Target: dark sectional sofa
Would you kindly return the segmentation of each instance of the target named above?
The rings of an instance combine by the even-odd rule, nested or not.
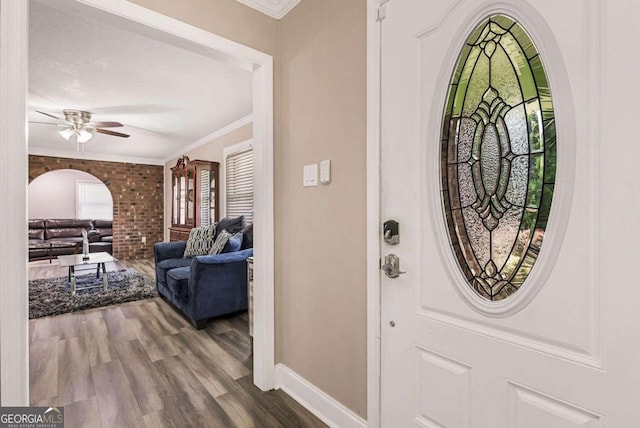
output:
[[[112,255],[113,247],[112,220],[74,219],[29,219],[29,261],[61,255],[73,254],[82,249],[82,231],[87,229],[90,252],[106,252]],[[51,243],[68,243],[77,245],[59,246],[52,245],[50,249],[46,244]]]

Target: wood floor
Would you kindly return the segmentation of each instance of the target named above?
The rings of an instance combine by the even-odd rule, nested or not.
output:
[[[30,374],[31,404],[38,406],[64,406],[66,427],[313,427],[325,427],[323,423],[282,391],[262,392],[252,384],[252,352],[246,313],[214,320],[203,330],[196,330],[160,298],[146,300],[30,321]],[[31,263],[29,279],[67,275],[65,270],[53,262]],[[154,278],[153,261],[114,262],[108,270],[132,267]]]

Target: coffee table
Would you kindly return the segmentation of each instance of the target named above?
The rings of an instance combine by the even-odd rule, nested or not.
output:
[[[28,248],[30,255],[31,260],[31,253],[35,252],[39,250],[47,250],[47,256],[49,260],[49,263],[52,263],[53,255],[53,249],[59,249],[66,248],[73,249],[76,253],[81,243],[76,242],[51,240],[46,242],[38,243],[29,243]]]
[[[75,295],[77,290],[90,288],[103,287],[104,291],[107,291],[108,285],[106,267],[106,263],[119,261],[107,252],[99,252],[97,253],[90,253],[86,259],[82,254],[58,256],[59,266],[68,267],[69,271],[68,277],[71,284],[71,295]],[[100,279],[100,272],[102,269],[102,285],[91,285],[78,287],[77,280],[75,273],[77,271],[90,270],[88,269],[78,269],[80,266],[96,265],[96,279]]]

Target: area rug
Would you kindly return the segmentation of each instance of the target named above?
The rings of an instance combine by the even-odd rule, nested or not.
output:
[[[77,290],[76,295],[72,296],[70,292],[70,285],[66,276],[56,278],[29,280],[29,318],[31,319],[73,312],[127,302],[155,297],[158,295],[156,290],[155,281],[145,276],[133,269],[127,269],[107,273],[108,283],[108,288],[106,292],[100,287],[83,290]],[[94,285],[89,283],[94,279],[96,284],[101,284],[102,279],[96,280],[93,274],[78,276],[82,282],[81,286]]]

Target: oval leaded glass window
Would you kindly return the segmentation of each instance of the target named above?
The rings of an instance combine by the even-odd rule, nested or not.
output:
[[[556,163],[556,135],[551,93],[540,55],[528,34],[516,21],[504,15],[495,15],[482,22],[469,36],[456,64],[451,81],[443,119],[442,152],[441,170],[444,208],[451,242],[459,265],[471,288],[486,300],[498,301],[513,295],[523,284],[536,261],[543,239],[549,215],[554,187]]]

